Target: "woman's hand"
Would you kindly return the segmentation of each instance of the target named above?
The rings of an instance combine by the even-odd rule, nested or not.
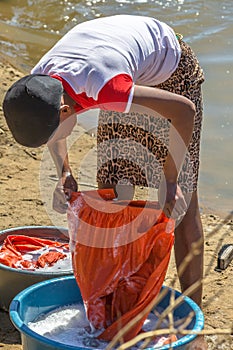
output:
[[[158,200],[166,216],[174,219],[177,220],[181,219],[185,214],[187,210],[187,204],[184,197],[182,192],[179,186],[176,182],[162,181],[159,188],[158,195]]]
[[[59,213],[62,214],[66,213],[67,207],[67,202],[71,197],[72,192],[76,192],[78,188],[76,180],[74,178],[70,172],[64,172],[58,182],[53,195],[53,209]]]

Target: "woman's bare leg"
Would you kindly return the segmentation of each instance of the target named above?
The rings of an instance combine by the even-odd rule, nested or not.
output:
[[[182,293],[186,290],[196,282],[202,280],[203,276],[203,267],[204,245],[203,231],[199,208],[197,192],[192,193],[192,194],[188,209],[186,214],[180,224],[176,227],[175,232],[175,254],[177,270],[185,257],[192,249],[192,244],[197,241],[201,242],[199,248],[199,254],[195,255],[191,261],[187,266],[183,274],[179,277]],[[187,350],[207,350],[208,348],[207,344],[203,336],[198,336],[187,348]],[[202,293],[203,289],[202,282],[199,286],[190,296],[201,308],[202,305]]]

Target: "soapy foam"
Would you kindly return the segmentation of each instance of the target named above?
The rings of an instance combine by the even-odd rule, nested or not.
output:
[[[70,345],[78,347],[83,347],[86,343],[88,349],[88,341],[91,347],[91,342],[94,342],[94,349],[103,349],[107,346],[105,342],[101,342],[95,339],[102,331],[96,331],[90,334],[90,325],[86,317],[84,306],[80,303],[81,304],[74,304],[58,308],[46,314],[42,314],[34,321],[28,323],[28,327],[37,333],[52,340],[56,341],[63,344]]]
[[[28,327],[38,334],[50,339],[66,345],[71,345],[77,347],[99,350],[105,349],[107,345],[106,342],[96,339],[103,330],[98,330],[92,331],[89,323],[86,317],[85,309],[82,303],[60,307],[46,314],[42,314],[34,321],[28,323]],[[149,331],[155,329],[158,319],[156,315],[151,312],[144,324],[143,329],[145,331]],[[164,337],[160,337],[149,347],[155,349],[162,345],[160,344]],[[161,325],[160,328],[167,328],[167,324],[165,320]],[[131,350],[135,350],[139,347],[131,347]]]

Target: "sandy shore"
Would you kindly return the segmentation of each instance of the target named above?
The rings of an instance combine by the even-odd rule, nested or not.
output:
[[[44,155],[44,148],[36,149],[26,149],[16,144],[7,128],[2,111],[2,107],[0,107],[0,160],[1,164],[0,183],[0,206],[1,230],[18,226],[39,225],[54,225],[54,220],[48,212],[48,208],[40,194],[39,177],[41,170],[41,160]],[[203,307],[205,315],[205,328],[208,330],[215,330],[215,336],[206,336],[210,349],[224,349],[228,350],[233,349],[233,339],[230,335],[226,336],[219,335],[219,330],[230,328],[233,324],[233,305],[232,301],[233,279],[233,263],[230,264],[226,270],[220,272],[215,270],[217,262],[217,258],[218,252],[223,244],[233,243],[233,217],[220,217],[214,213],[210,215],[203,213],[202,218],[205,235],[205,272],[206,274],[204,284]],[[22,349],[20,337],[19,333],[15,330],[8,317],[8,313],[0,310],[0,348],[7,350],[11,350]],[[1,80],[0,89],[0,106],[5,92],[12,82],[18,79],[22,74],[8,64],[0,61],[0,76]],[[81,159],[87,153],[92,150],[95,144],[95,138],[84,132],[79,147],[79,151],[75,153],[77,158],[71,156],[71,163],[78,167]],[[172,257],[166,280],[168,286],[176,272],[173,256]],[[83,180],[83,184],[89,178],[80,171],[79,174]],[[66,226],[66,221],[64,215],[60,220],[59,224]],[[50,181],[56,173],[50,173]],[[174,286],[179,289],[178,280]]]

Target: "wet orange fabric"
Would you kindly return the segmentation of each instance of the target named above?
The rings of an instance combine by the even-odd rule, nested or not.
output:
[[[8,266],[14,268],[19,268],[21,267],[27,269],[27,268],[31,269],[34,268],[43,267],[46,265],[52,265],[60,259],[62,259],[67,256],[61,252],[57,251],[50,251],[40,255],[36,261],[31,261],[24,259],[23,255],[40,249],[44,247],[53,248],[60,248],[64,247],[67,251],[70,245],[58,242],[52,240],[33,237],[22,235],[8,235],[5,240],[0,250],[0,263]]]
[[[135,201],[128,202],[124,201],[114,201],[114,193],[110,190],[101,190],[79,193],[73,193],[68,209],[68,219],[70,238],[73,243],[73,270],[85,304],[89,321],[97,329],[105,329],[98,338],[110,341],[119,330],[146,307],[159,292],[163,283],[169,262],[170,254],[174,241],[174,221],[166,217],[159,208],[157,202]],[[124,341],[131,339],[141,331],[144,322],[148,315],[144,316],[124,337]]]

